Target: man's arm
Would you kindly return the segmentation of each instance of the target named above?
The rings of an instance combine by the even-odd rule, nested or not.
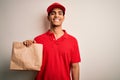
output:
[[[72,63],[71,72],[72,76],[72,80],[79,80],[79,73],[80,75],[79,68],[79,63]]]

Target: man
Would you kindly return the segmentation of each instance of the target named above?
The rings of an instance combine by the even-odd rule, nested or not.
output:
[[[27,40],[23,42],[24,45],[29,46],[35,42],[38,43],[43,44],[43,59],[42,64],[41,71],[39,71],[36,77],[36,80],[79,80],[79,62],[81,61],[80,56],[77,40],[73,36],[69,35],[66,31],[62,29],[62,24],[64,20],[65,16],[65,7],[62,5],[58,3],[53,3],[47,8],[48,18],[48,19],[50,23],[50,29],[45,33],[36,37],[35,37],[33,41],[31,40]]]

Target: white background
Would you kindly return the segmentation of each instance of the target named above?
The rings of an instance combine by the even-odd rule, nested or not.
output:
[[[12,44],[13,41],[23,41],[29,39],[33,39],[34,37],[47,31],[49,24],[47,20],[47,15],[46,8],[52,3],[57,1],[66,6],[66,11],[65,20],[63,24],[63,28],[70,34],[76,37],[78,41],[80,49],[82,61],[80,64],[81,68],[80,72],[81,72],[80,76],[81,80],[120,80],[120,0],[0,0],[0,80],[33,80],[36,74],[36,72],[32,71],[10,71],[9,68],[11,54]]]

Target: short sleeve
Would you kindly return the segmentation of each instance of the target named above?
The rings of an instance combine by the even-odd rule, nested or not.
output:
[[[71,62],[74,63],[81,62],[80,52],[79,49],[77,40],[75,39],[73,46],[73,47],[71,55]]]
[[[41,36],[38,36],[33,39],[37,42],[35,43],[42,44],[41,42],[43,42],[41,38]]]

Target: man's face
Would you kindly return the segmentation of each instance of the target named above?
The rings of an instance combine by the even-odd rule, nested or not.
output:
[[[50,13],[49,17],[48,15],[48,20],[49,20],[52,26],[61,26],[64,19],[64,15],[62,10],[58,8],[54,8]]]

